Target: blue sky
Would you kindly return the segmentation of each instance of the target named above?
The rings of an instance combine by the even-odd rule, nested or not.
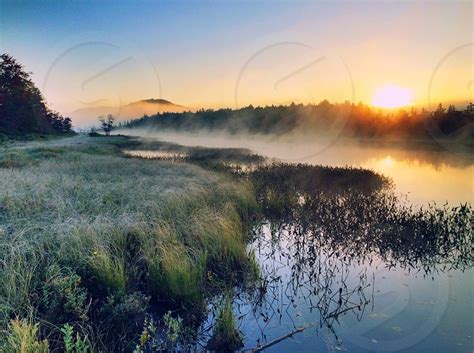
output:
[[[457,48],[472,41],[472,4],[468,2],[453,3],[417,2],[375,2],[203,1],[160,2],[154,1],[1,1],[1,49],[15,56],[33,73],[33,77],[53,107],[64,112],[80,108],[81,102],[98,100],[111,104],[158,96],[189,106],[215,107],[248,104],[270,104],[294,100],[303,102],[318,101],[324,98],[332,100],[360,100],[369,103],[379,86],[391,84],[412,90],[414,103],[426,104],[428,95],[437,100],[469,100],[472,94],[465,84],[472,75],[472,47]],[[325,61],[294,74],[300,68],[320,57]],[[277,88],[273,83],[286,74],[292,76]],[[432,73],[445,56],[449,56],[437,72]],[[438,86],[428,88],[430,81]]]

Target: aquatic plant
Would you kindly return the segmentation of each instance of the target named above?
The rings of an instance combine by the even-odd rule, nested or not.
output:
[[[347,257],[361,260],[376,254],[382,257],[385,261],[400,264],[406,267],[422,267],[428,272],[437,263],[456,268],[472,265],[473,256],[469,248],[473,241],[472,227],[474,215],[470,205],[466,204],[449,208],[440,208],[433,205],[418,209],[400,203],[394,192],[390,180],[369,170],[346,168],[326,168],[317,166],[274,164],[269,166],[264,166],[249,174],[249,178],[255,185],[258,199],[262,206],[264,219],[281,227],[291,230],[292,234],[314,241],[330,252],[343,252]]]
[[[286,164],[246,156],[245,150],[218,152],[182,147],[188,157],[180,162],[123,157],[122,149],[142,148],[140,140],[122,137],[92,138],[78,136],[61,142],[47,142],[48,147],[35,143],[12,148],[11,160],[0,171],[5,188],[0,191],[0,316],[0,322],[8,324],[14,316],[25,317],[33,311],[35,322],[42,320],[41,339],[47,336],[53,346],[63,338],[53,326],[69,320],[87,336],[94,350],[134,350],[140,332],[158,345],[164,334],[163,313],[170,309],[177,310],[182,319],[179,330],[172,329],[170,333],[182,347],[204,342],[239,346],[234,313],[242,303],[251,303],[253,312],[262,322],[262,348],[266,323],[283,317],[288,306],[303,301],[319,314],[317,327],[327,327],[337,335],[335,326],[341,316],[351,313],[360,318],[371,299],[367,292],[374,280],[363,270],[351,284],[345,281],[352,265],[370,261],[375,255],[391,266],[422,269],[427,276],[434,269],[467,268],[472,266],[473,214],[470,205],[448,208],[432,207],[417,209],[401,205],[394,195],[390,180],[369,170]],[[215,320],[205,325],[206,304],[213,303],[232,287],[234,292],[219,303]],[[290,280],[283,286],[279,269],[282,263],[290,269]],[[156,330],[145,322],[148,312],[158,313]],[[175,149],[175,145],[157,143],[156,148]],[[277,301],[283,291],[289,302],[285,304]],[[252,168],[238,168],[239,163],[250,163]],[[152,346],[147,343],[137,348],[147,351]],[[246,249],[249,241],[253,241],[252,250]],[[167,323],[175,327],[175,317]],[[10,335],[2,331],[4,341]],[[48,310],[58,313],[50,316]]]
[[[241,333],[236,326],[236,320],[234,315],[231,295],[227,294],[224,298],[219,308],[219,311],[217,316],[213,334],[206,347],[210,350],[218,352],[231,352],[243,346],[243,338]]]
[[[432,276],[434,272],[455,269],[465,270],[472,267],[473,213],[469,204],[449,208],[432,206],[420,208],[409,207],[399,202],[393,191],[390,181],[372,172],[347,168],[326,168],[315,166],[299,166],[278,163],[259,168],[247,175],[254,183],[258,200],[262,206],[261,225],[256,227],[253,248],[257,250],[263,279],[253,292],[251,299],[238,297],[244,307],[251,304],[253,314],[261,331],[261,339],[257,340],[256,350],[279,342],[307,329],[328,329],[338,339],[337,326],[341,317],[350,314],[361,320],[369,303],[373,302],[375,279],[370,271],[370,265],[374,259],[381,261],[389,268],[394,267],[410,270],[414,269],[424,276]],[[290,321],[294,324],[293,331],[274,340],[267,341],[267,327]],[[293,309],[297,310],[301,306],[319,314],[309,325],[297,325],[298,317],[290,314]],[[347,182],[353,177],[354,183]]]

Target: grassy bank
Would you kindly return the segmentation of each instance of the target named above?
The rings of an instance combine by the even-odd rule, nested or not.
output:
[[[250,216],[256,205],[250,184],[208,171],[194,165],[162,161],[124,158],[120,151],[134,142],[124,137],[96,138],[79,136],[62,140],[2,147],[0,154],[0,256],[0,299],[1,349],[8,352],[18,350],[20,337],[30,337],[49,340],[49,346],[64,349],[64,334],[60,330],[67,322],[95,350],[115,351],[132,348],[137,340],[137,330],[141,328],[148,308],[153,307],[163,310],[185,307],[191,312],[203,307],[207,288],[212,286],[212,281],[237,280],[249,267],[245,238]],[[12,334],[19,331],[30,335]]]
[[[472,234],[473,214],[471,205],[467,203],[452,207],[432,205],[426,205],[422,208],[414,207],[401,201],[394,191],[395,186],[391,180],[382,175],[366,169],[348,167],[344,168],[282,163],[278,161],[266,160],[244,149],[222,149],[184,146],[151,140],[145,140],[138,146],[132,146],[129,150],[144,150],[169,153],[157,157],[149,156],[166,160],[189,161],[210,169],[222,171],[251,182],[260,208],[262,219],[275,225],[296,229],[305,237],[309,233],[313,239],[317,233],[321,242],[316,247],[320,249],[334,245],[329,254],[345,249],[345,255],[354,254],[358,259],[370,257],[377,254],[387,261],[406,266],[422,268],[427,272],[440,263],[456,268],[464,268],[472,262]],[[183,157],[174,158],[172,153],[178,153]]]
[[[389,179],[372,171],[355,168],[334,168],[301,164],[288,164],[266,159],[247,150],[189,147],[151,140],[122,137],[92,137],[79,135],[70,138],[27,142],[11,142],[0,146],[0,313],[0,352],[46,352],[50,351],[85,352],[143,352],[172,351],[177,347],[204,347],[218,351],[230,351],[244,342],[239,330],[240,316],[233,314],[234,296],[248,293],[252,305],[258,306],[272,282],[259,266],[254,251],[246,252],[251,226],[257,243],[265,238],[259,232],[266,223],[276,231],[271,240],[278,239],[280,230],[287,229],[293,245],[288,249],[310,274],[315,272],[316,251],[344,256],[344,261],[364,261],[378,255],[388,263],[409,268],[424,268],[426,273],[439,264],[461,269],[472,263],[472,210],[470,206],[416,209],[399,204]],[[212,324],[204,333],[200,332],[209,315],[213,315]],[[344,312],[350,309],[349,302],[339,301],[339,308]],[[329,305],[317,309],[332,318]],[[311,277],[317,280],[334,272],[323,272]],[[306,244],[310,253],[309,259],[303,256]]]

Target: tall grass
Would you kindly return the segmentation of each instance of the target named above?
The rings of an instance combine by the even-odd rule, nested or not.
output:
[[[68,321],[67,309],[71,302],[83,303],[82,311],[89,311],[81,318],[69,316],[77,327],[92,327],[90,340],[101,349],[118,350],[124,347],[117,342],[125,337],[112,337],[104,323],[124,315],[131,315],[131,322],[135,322],[141,299],[150,296],[155,303],[188,307],[201,307],[205,290],[205,274],[213,270],[217,275],[234,274],[249,268],[249,259],[245,250],[245,232],[249,226],[250,212],[256,208],[256,203],[249,183],[211,172],[194,165],[125,158],[119,153],[119,146],[133,143],[122,137],[85,139],[71,138],[81,143],[62,144],[56,140],[53,145],[35,147],[5,148],[0,152],[0,179],[2,183],[0,190],[0,323],[6,327],[12,318],[32,312],[34,321],[55,320],[54,325],[61,325]],[[72,277],[80,279],[81,295],[87,294],[87,300],[74,300],[69,293],[77,284],[68,284]],[[54,265],[67,270],[59,273],[59,280],[51,284],[48,280],[47,269]],[[0,347],[4,346],[8,335],[4,332],[0,338]],[[64,314],[54,318],[46,314],[48,310]],[[40,304],[46,302],[55,308],[46,308]],[[92,322],[79,322],[87,317]]]

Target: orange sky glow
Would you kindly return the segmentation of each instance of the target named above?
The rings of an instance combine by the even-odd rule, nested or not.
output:
[[[27,1],[20,3],[11,2],[3,5],[0,31],[2,47],[25,65],[52,108],[66,115],[95,106],[117,107],[145,98],[163,98],[189,108],[214,108],[296,103],[317,103],[325,99],[333,102],[350,101],[355,103],[362,102],[382,108],[413,106],[432,108],[440,102],[462,104],[473,100],[472,2],[399,2],[336,3],[303,2],[294,7],[291,3],[230,3],[225,6],[219,3],[202,3],[191,11],[185,3],[159,5],[152,2],[139,5],[128,2],[113,8],[98,5],[93,9],[80,3],[63,6],[53,1],[43,5]],[[51,18],[46,27],[38,14]]]

